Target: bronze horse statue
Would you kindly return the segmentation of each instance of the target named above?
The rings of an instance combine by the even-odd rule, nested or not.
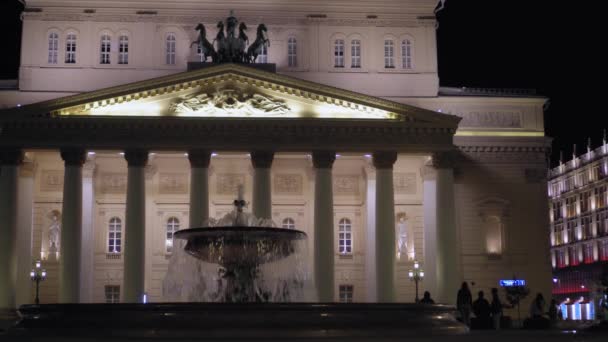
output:
[[[224,33],[224,25],[222,21],[219,21],[217,25],[218,31],[216,37],[213,42],[217,42],[217,48],[216,53],[218,57],[217,63],[218,62],[226,62],[225,58],[228,46],[227,47],[228,43],[226,37]]]
[[[203,61],[206,62],[208,57],[211,57],[213,63],[217,61],[217,55],[213,47],[212,43],[209,42],[206,37],[206,31],[205,27],[201,22],[194,28],[199,32],[198,39],[191,43],[190,47],[197,44],[202,54],[204,59]]]
[[[267,29],[264,24],[260,24],[257,28],[256,38],[254,42],[251,44],[247,50],[247,58],[249,63],[255,63],[256,60],[259,54],[261,54],[262,50],[264,46],[270,46],[270,42],[267,38]]]
[[[239,26],[239,34],[238,34],[236,50],[237,52],[236,61],[240,63],[246,63],[247,59],[246,48],[249,42],[249,41],[248,37],[246,33],[247,27],[245,23],[241,22]]]

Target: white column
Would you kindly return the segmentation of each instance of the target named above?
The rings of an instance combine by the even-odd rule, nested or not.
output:
[[[314,218],[314,280],[319,302],[332,302],[335,300],[334,295],[334,264],[335,246],[334,248],[333,205],[332,168],[335,158],[335,152],[321,151],[315,151],[313,154],[313,163],[315,170]]]
[[[81,260],[81,277],[80,300],[84,303],[89,303],[93,301],[94,258],[94,243],[95,237],[94,232],[95,200],[94,177],[96,164],[94,155],[89,155],[83,167],[83,187],[82,210],[83,217],[82,222]]]
[[[23,159],[23,155],[21,151],[17,149],[2,149],[0,152],[0,258],[0,316],[5,312],[9,312],[15,309],[16,279],[16,255],[15,251],[17,206],[17,202],[18,198],[17,193],[18,169]]]
[[[371,166],[365,168],[367,179],[366,204],[366,212],[367,216],[366,227],[366,247],[365,260],[366,290],[367,290],[366,297],[367,301],[371,303],[377,302],[376,277],[376,210],[376,176],[375,169]]]
[[[17,307],[24,304],[32,304],[32,294],[31,289],[32,282],[29,274],[33,265],[32,260],[32,237],[33,209],[34,179],[34,162],[25,160],[19,171],[20,174],[18,182],[18,186],[17,233],[16,239],[17,249],[16,301]]]
[[[141,302],[144,294],[145,276],[145,168],[148,158],[148,152],[144,150],[135,149],[125,151],[125,158],[128,163],[127,196],[126,205],[125,239],[124,244],[124,260],[123,277],[124,287],[123,301],[127,303],[132,303]]]
[[[251,161],[254,168],[253,181],[253,195],[252,212],[257,218],[272,219],[271,179],[271,167],[274,155],[274,152],[266,151],[253,151],[250,153],[251,157]]]
[[[437,231],[437,216],[438,212],[436,195],[437,193],[436,178],[436,174],[433,168],[429,166],[425,166],[422,171],[423,177],[423,194],[424,228],[423,233],[424,249],[424,258],[423,265],[425,272],[424,283],[423,285],[426,290],[429,291],[436,302],[441,302],[438,295],[437,288],[437,274],[436,259],[437,241],[436,237]]]
[[[456,228],[454,190],[454,181],[452,165],[450,153],[434,153],[431,164],[435,168],[433,178],[424,181],[425,231],[425,259],[426,275],[432,272],[435,277],[436,301],[443,303],[454,304],[461,279],[460,262],[458,250],[458,238]],[[431,279],[427,277],[424,282],[428,285]]]
[[[204,223],[209,217],[209,195],[208,174],[208,170],[210,162],[211,152],[204,150],[190,150],[188,153],[188,157],[191,165],[190,184],[190,199],[189,222],[189,228],[202,227]]]
[[[61,156],[65,163],[63,194],[62,213],[62,226],[60,235],[59,282],[59,303],[78,303],[80,296],[80,274],[82,227],[82,166],[85,161],[86,153],[84,149],[78,148],[67,148],[61,150]]]
[[[376,225],[376,244],[375,248],[376,260],[376,280],[377,302],[396,302],[395,279],[395,260],[396,256],[395,247],[395,224],[394,201],[393,172],[393,165],[398,157],[396,152],[383,151],[373,153],[373,162],[376,169],[376,213],[375,217]]]

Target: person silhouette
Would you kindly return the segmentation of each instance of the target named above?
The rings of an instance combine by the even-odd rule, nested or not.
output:
[[[463,282],[460,289],[457,294],[457,310],[459,311],[462,321],[465,325],[470,326],[470,314],[472,306],[472,296],[468,286],[468,282]]]
[[[424,304],[435,304],[434,300],[432,299],[429,291],[425,291],[423,297],[419,302],[419,303]]]

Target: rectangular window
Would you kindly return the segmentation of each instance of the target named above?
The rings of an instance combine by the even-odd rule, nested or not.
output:
[[[554,233],[555,245],[559,245],[563,244],[563,224],[556,224],[554,229]]]
[[[594,192],[595,208],[598,209],[605,208],[606,206],[607,201],[606,194],[607,194],[606,189],[607,189],[606,185],[603,186],[595,187]]]
[[[553,217],[554,221],[557,221],[562,219],[562,203],[561,201],[557,201],[552,203]]]
[[[608,239],[606,239],[604,240],[598,241],[599,253],[599,259],[602,261],[608,261]]]
[[[567,224],[566,237],[564,242],[567,243],[571,243],[575,241],[575,237],[576,225],[577,224],[576,220],[571,220],[567,222]]]
[[[266,44],[265,43],[262,47],[260,54],[258,56],[258,63],[268,63],[268,49]]]
[[[103,35],[101,39],[100,54],[100,64],[110,64],[111,42],[110,36],[106,35]]]
[[[344,66],[344,40],[340,39],[339,39],[335,41],[334,52],[334,67],[339,68],[343,68]]]
[[[564,250],[557,250],[556,253],[557,260],[557,264],[558,268],[562,268],[567,266],[566,261],[566,256]]]
[[[587,191],[580,194],[580,201],[581,213],[584,213],[590,210],[591,206],[591,200],[592,196],[591,195],[591,191]]]
[[[288,40],[288,66],[291,67],[297,67],[297,43],[295,38],[291,36]]]
[[[384,43],[384,56],[385,68],[393,68],[395,67],[394,62],[394,42],[391,40],[385,40]]]
[[[361,68],[361,44],[360,40],[353,40],[351,43],[351,68]]]
[[[596,217],[597,233],[600,236],[604,236],[608,235],[608,210],[603,210],[596,213]]]
[[[566,216],[569,218],[575,217],[577,215],[576,210],[576,205],[577,197],[575,196],[571,197],[566,199]]]
[[[119,303],[120,301],[120,286],[118,285],[107,285],[104,287],[105,293],[105,302],[108,303]]]
[[[339,301],[342,303],[353,303],[354,286],[352,285],[339,285]]]
[[[120,36],[119,41],[119,59],[118,64],[122,64],[124,65],[128,64],[129,45],[128,38],[127,36]]]
[[[69,64],[73,64],[76,63],[76,35],[74,34],[68,34],[66,38],[66,54],[65,63]]]
[[[580,261],[576,246],[570,246],[572,247],[568,247],[569,257],[570,262],[570,266],[575,266],[580,264]]]
[[[402,41],[401,51],[402,55],[402,65],[403,69],[412,69],[412,59],[411,48],[412,48],[410,40],[407,39]]]
[[[583,245],[583,258],[585,263],[592,263],[595,261],[593,255],[593,244],[589,243]]]
[[[175,65],[176,63],[176,38],[174,34],[168,34],[166,40],[166,64],[169,65]]]
[[[585,216],[581,217],[581,221],[582,237],[584,239],[588,239],[593,237],[592,230],[592,219],[590,215]]]
[[[51,33],[49,36],[48,58],[48,63],[51,64],[57,64],[58,62],[58,34],[56,33]]]

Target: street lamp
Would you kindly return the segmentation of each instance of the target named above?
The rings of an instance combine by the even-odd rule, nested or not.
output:
[[[31,280],[36,282],[36,291],[35,304],[39,306],[39,285],[40,281],[44,281],[45,280],[47,275],[46,270],[41,268],[41,261],[39,260],[35,262],[35,268],[30,272],[30,276]]]
[[[419,289],[418,283],[423,280],[424,276],[424,272],[420,267],[418,261],[414,261],[414,268],[413,270],[409,269],[408,276],[410,280],[415,282],[415,302],[417,303],[419,302],[418,287]]]

